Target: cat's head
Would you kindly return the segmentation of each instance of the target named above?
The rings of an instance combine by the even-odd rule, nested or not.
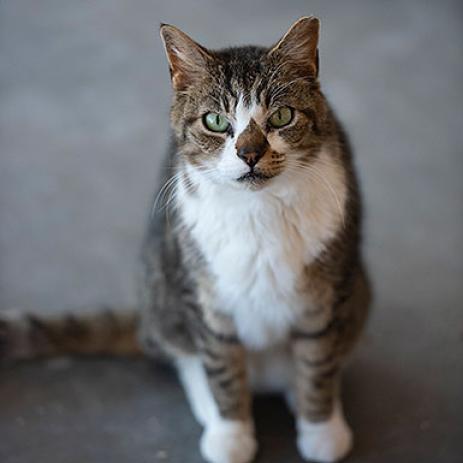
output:
[[[215,51],[204,48],[178,29],[169,25],[161,25],[161,35],[166,49],[174,92],[171,119],[180,156],[184,159],[189,169],[217,184],[256,190],[270,184],[272,179],[285,172],[290,173],[300,168],[320,146],[323,139],[323,128],[328,108],[318,85],[318,52],[319,20],[314,17],[303,17],[293,24],[286,34],[271,48],[247,46]]]

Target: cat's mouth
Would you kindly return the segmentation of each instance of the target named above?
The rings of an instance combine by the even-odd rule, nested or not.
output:
[[[238,178],[237,179],[238,182],[257,186],[262,184],[264,183],[273,177],[274,176],[264,174],[260,171],[250,170],[250,171]]]

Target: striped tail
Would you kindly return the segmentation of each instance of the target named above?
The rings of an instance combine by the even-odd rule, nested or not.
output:
[[[60,313],[47,314],[31,313],[14,310],[0,311],[0,362],[66,355],[107,355],[128,356],[141,354],[141,349],[137,339],[138,314],[136,310],[130,309],[119,310],[103,308],[95,310],[83,310]]]

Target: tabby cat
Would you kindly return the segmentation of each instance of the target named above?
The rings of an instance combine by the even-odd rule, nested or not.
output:
[[[0,338],[3,343],[3,356],[27,357],[60,353],[128,353],[140,349],[153,356],[163,355],[175,365],[196,419],[204,428],[199,450],[209,463],[244,463],[253,461],[257,448],[251,411],[251,390],[279,391],[285,394],[297,420],[297,446],[302,457],[308,461],[334,462],[344,458],[352,446],[352,433],[344,419],[340,399],[340,370],[366,319],[370,292],[359,248],[361,211],[358,185],[346,136],[320,89],[318,57],[319,19],[303,16],[272,48],[245,46],[215,51],[204,48],[177,28],[162,24],[161,34],[167,55],[173,88],[172,118],[173,138],[167,158],[163,186],[154,205],[144,247],[139,312],[102,311],[48,319],[30,315],[3,315]],[[138,323],[138,340],[133,336]]]

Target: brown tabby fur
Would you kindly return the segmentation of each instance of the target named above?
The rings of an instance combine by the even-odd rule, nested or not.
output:
[[[167,52],[174,91],[171,120],[174,135],[163,178],[165,183],[176,173],[191,195],[195,195],[197,187],[184,167],[188,164],[200,169],[214,169],[217,156],[231,132],[213,133],[204,128],[202,116],[211,110],[233,118],[240,94],[248,104],[254,97],[265,111],[287,105],[298,114],[294,123],[277,130],[265,123],[266,113],[257,122],[253,121],[241,134],[235,147],[262,155],[256,167],[257,177],[246,181],[250,190],[259,190],[284,171],[287,155],[280,147],[287,145],[301,154],[297,160],[302,165],[310,166],[317,158],[322,145],[331,147],[332,161],[342,172],[347,186],[347,197],[342,213],[342,223],[334,237],[299,277],[299,289],[310,294],[312,303],[292,328],[288,343],[295,360],[298,411],[310,421],[323,421],[329,417],[336,397],[342,363],[358,336],[365,321],[369,299],[369,289],[360,253],[361,204],[349,144],[343,131],[321,91],[318,79],[318,20],[296,26],[270,49],[252,46],[213,51],[205,49],[176,28],[163,24],[161,31]],[[248,389],[245,359],[247,354],[230,317],[216,311],[214,299],[215,282],[207,263],[187,227],[183,226],[179,208],[160,205],[152,215],[142,255],[144,264],[140,287],[140,311],[139,338],[145,352],[157,355],[161,352],[169,358],[196,352],[201,355],[213,394],[222,416],[231,419],[248,419],[250,414],[250,394]],[[138,351],[134,339],[135,315],[128,316],[123,327],[116,315],[108,314],[91,318],[75,316],[58,321],[41,320],[36,316],[12,321],[5,318],[0,328],[4,356],[21,353],[25,356],[48,355],[65,352],[76,353],[125,353]],[[19,346],[16,334],[20,333],[25,346]]]

